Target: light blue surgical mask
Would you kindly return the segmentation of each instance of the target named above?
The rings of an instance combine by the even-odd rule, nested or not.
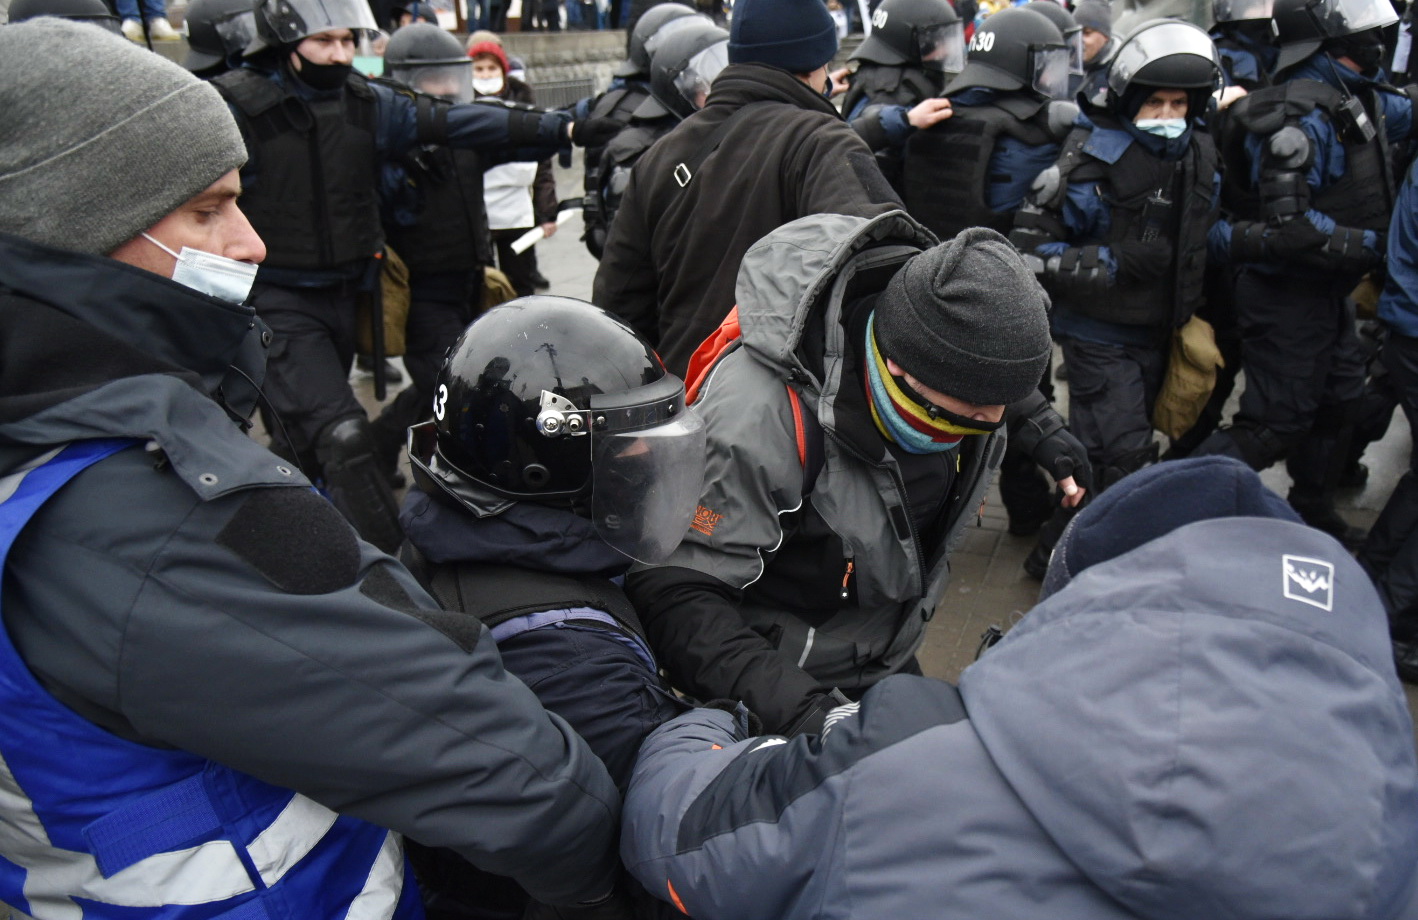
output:
[[[1140,119],[1135,124],[1139,130],[1167,139],[1174,139],[1179,137],[1187,130],[1187,123],[1185,118],[1177,118],[1173,119]]]
[[[259,268],[255,263],[244,262],[184,246],[179,254],[143,231],[142,236],[176,259],[172,280],[201,293],[235,304],[245,304]]]

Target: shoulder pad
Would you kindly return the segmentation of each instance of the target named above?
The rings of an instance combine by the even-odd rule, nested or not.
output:
[[[1271,135],[1267,141],[1267,151],[1276,166],[1283,169],[1292,170],[1301,169],[1310,159],[1310,142],[1304,131],[1295,125],[1287,125]]]
[[[1284,126],[1288,113],[1288,104],[1283,87],[1273,87],[1251,93],[1234,102],[1227,110],[1228,116],[1235,124],[1248,133],[1267,135],[1279,130]]]
[[[248,68],[239,68],[220,75],[211,81],[226,99],[248,117],[257,116],[279,105],[286,96],[285,90],[270,79]]]
[[[399,95],[412,99],[416,98],[419,93],[406,85],[384,76],[366,78],[369,84],[376,84],[386,88]]]
[[[369,85],[369,78],[357,73],[351,73],[346,82],[346,89],[355,96],[365,100],[372,101],[377,98],[375,93]]]

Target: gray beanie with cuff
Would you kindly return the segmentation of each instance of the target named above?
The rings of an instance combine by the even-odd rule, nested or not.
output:
[[[1091,29],[1101,33],[1111,38],[1112,34],[1112,13],[1109,0],[1079,0],[1073,10],[1074,19],[1082,27]]]
[[[98,26],[46,17],[0,27],[0,230],[41,244],[102,256],[138,235],[246,160],[246,149],[232,115],[217,91],[174,63]]]
[[[988,228],[974,227],[910,259],[892,278],[875,306],[875,336],[882,352],[925,386],[977,406],[1007,405],[1023,398],[1038,386],[1052,351],[1048,320],[1049,298],[1008,239]]]

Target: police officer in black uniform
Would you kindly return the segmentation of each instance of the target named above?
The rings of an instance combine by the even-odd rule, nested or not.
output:
[[[1226,86],[1241,86],[1248,92],[1271,85],[1271,76],[1278,54],[1271,25],[1272,0],[1216,0],[1214,7],[1216,24],[1210,33],[1220,54]]]
[[[577,107],[578,114],[588,119],[606,119],[621,126],[628,125],[637,108],[650,96],[651,58],[650,47],[662,30],[667,38],[678,27],[673,24],[694,21],[710,22],[707,17],[698,16],[693,8],[684,4],[671,2],[656,5],[641,16],[627,35],[627,58],[614,70],[611,86],[598,96],[584,100]],[[596,145],[586,148],[584,157],[583,238],[589,252],[599,260],[610,222],[600,207],[600,196],[604,181],[600,171],[606,145]]]
[[[1024,251],[1039,255],[1054,301],[1052,325],[1069,367],[1070,423],[1087,447],[1100,492],[1158,457],[1152,433],[1152,409],[1165,373],[1171,332],[1191,317],[1203,300],[1208,233],[1216,217],[1219,179],[1215,146],[1198,124],[1219,81],[1220,65],[1213,43],[1202,29],[1181,21],[1159,20],[1143,25],[1120,47],[1109,68],[1105,95],[1084,102],[1084,118],[1065,141],[1056,174],[1040,185],[1013,238]],[[1025,568],[1040,576],[1057,529],[1047,528]]]
[[[264,0],[256,8],[257,35],[246,52],[246,65],[212,81],[232,107],[251,156],[242,171],[243,208],[269,249],[250,299],[274,335],[264,384],[274,448],[299,460],[366,540],[388,551],[401,541],[395,504],[386,471],[397,454],[397,441],[382,448],[347,380],[355,349],[357,297],[376,295],[383,243],[377,187],[380,165],[428,142],[483,149],[497,158],[536,159],[563,147],[570,137],[567,116],[483,105],[451,105],[431,99],[421,102],[352,73],[355,34],[375,30],[374,18],[363,0]]]
[[[1225,453],[1262,470],[1284,457],[1293,482],[1289,500],[1306,521],[1353,545],[1363,538],[1334,509],[1333,494],[1348,458],[1348,445],[1363,392],[1364,363],[1346,296],[1364,274],[1379,263],[1395,190],[1394,149],[1408,142],[1414,126],[1411,98],[1383,84],[1381,29],[1397,19],[1386,0],[1276,0],[1272,14],[1279,46],[1274,86],[1257,90],[1229,107],[1221,149],[1227,166],[1228,209],[1235,217],[1222,231],[1239,271],[1236,290],[1246,384],[1233,424],[1210,435],[1196,453]]]
[[[950,116],[950,105],[939,98],[946,82],[964,66],[963,24],[949,0],[884,0],[873,14],[874,28],[850,58],[856,65],[841,107],[844,115],[873,151],[884,175],[900,190],[902,149],[915,130],[931,127]]]
[[[619,583],[633,562],[662,562],[687,532],[699,497],[705,459],[705,429],[694,408],[685,406],[685,387],[631,328],[589,304],[563,297],[529,296],[493,308],[473,323],[451,349],[439,375],[433,420],[411,429],[408,448],[414,479],[401,516],[409,538],[401,553],[411,570],[446,610],[475,617],[488,629],[506,667],[585,740],[624,792],[641,743],[653,729],[685,708],[664,687],[638,615]],[[489,916],[490,894],[499,891],[508,917],[625,920],[616,900],[588,909],[520,912],[527,895],[509,881],[480,873],[452,853],[413,845],[410,852],[432,920]],[[641,917],[668,915],[647,898]]]
[[[181,64],[200,78],[209,80],[239,65],[245,50],[255,37],[254,0],[192,0],[185,15],[184,28],[188,44],[188,52]]]
[[[373,422],[380,444],[401,442],[407,427],[429,416],[433,402],[434,384],[443,356],[481,308],[484,268],[492,261],[483,192],[483,157],[477,150],[428,144],[402,155],[395,168],[386,167],[381,188],[385,232],[390,245],[409,270],[410,304],[406,325],[404,363],[410,375],[410,386],[400,391]],[[433,24],[418,22],[400,28],[389,40],[384,57],[387,77],[402,91],[416,93],[415,104],[430,108],[432,99],[462,104],[472,100],[472,62],[455,36]]]

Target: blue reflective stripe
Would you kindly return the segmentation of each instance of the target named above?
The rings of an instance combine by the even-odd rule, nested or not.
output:
[[[204,773],[199,773],[186,780],[141,797],[115,810],[86,826],[83,832],[103,876],[108,877],[150,856],[196,844],[221,830],[223,825],[207,793]]]

